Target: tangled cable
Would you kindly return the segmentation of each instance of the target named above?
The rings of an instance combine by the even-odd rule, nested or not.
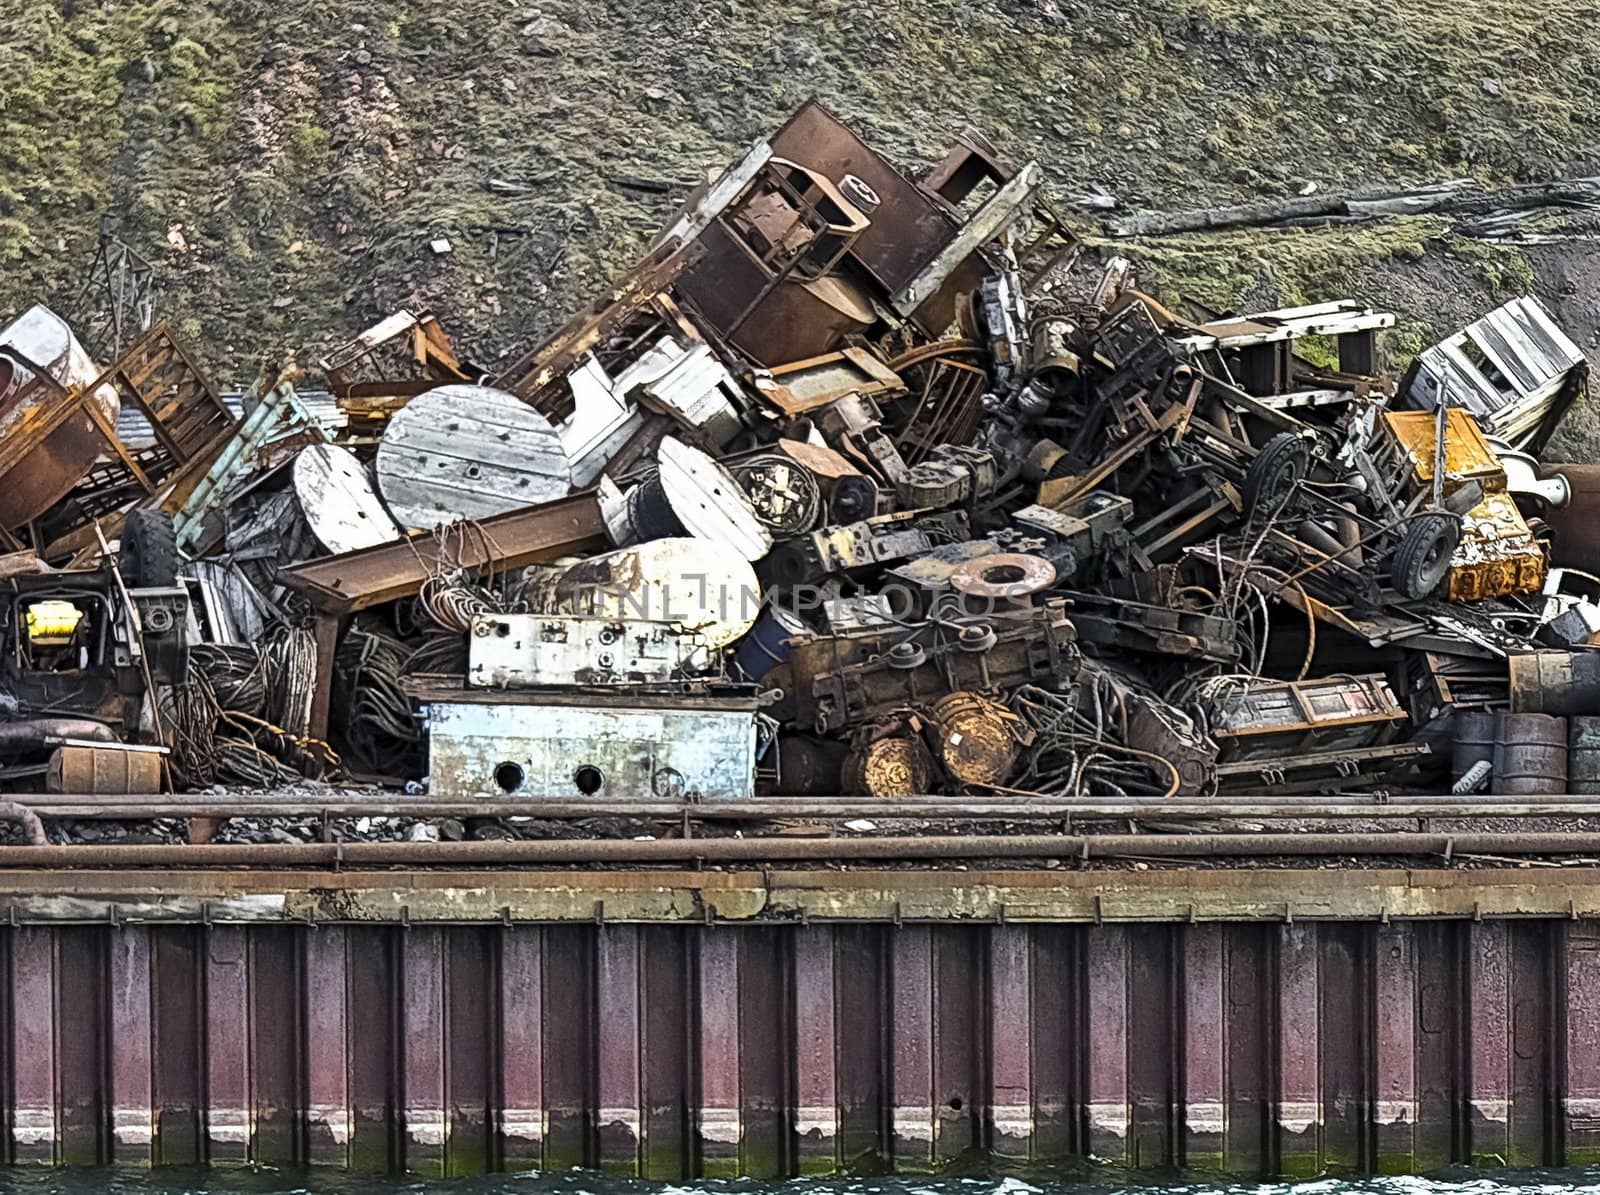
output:
[[[345,748],[365,771],[393,776],[417,770],[425,734],[403,689],[401,680],[414,653],[406,643],[358,622],[347,631],[339,647],[335,665],[336,694],[346,712]]]
[[[499,596],[490,590],[460,581],[435,578],[424,583],[418,595],[418,605],[437,626],[449,632],[463,635],[469,633],[473,618],[482,614],[505,612]]]
[[[267,641],[261,654],[267,675],[267,697],[265,716],[297,737],[303,738],[309,733],[311,709],[317,682],[317,653],[314,635],[307,628],[285,626],[276,631]]]
[[[305,668],[314,687],[315,653],[313,640],[306,661],[307,644],[293,634],[276,637],[260,650],[247,645],[207,645],[192,651],[185,682],[161,693],[162,707],[172,734],[172,767],[177,779],[191,788],[226,783],[249,787],[270,787],[323,777],[338,769],[339,758],[325,742],[309,737],[304,728],[288,728],[271,719],[269,710],[287,709],[308,724],[310,695],[298,670]],[[272,674],[279,666],[291,670],[283,679]]]
[[[1164,757],[1107,738],[1106,717],[1114,716],[1120,737],[1126,739],[1127,712],[1109,677],[1100,676],[1091,687],[1093,717],[1083,712],[1073,698],[1030,685],[1020,686],[1012,695],[1009,708],[1032,730],[1035,739],[1024,755],[1016,783],[1018,790],[1050,796],[1121,795],[1174,795],[1181,783],[1177,767]]]
[[[493,562],[498,556],[497,544],[487,530],[475,520],[462,519],[433,528],[433,552],[431,558],[423,554],[412,539],[405,541],[428,576],[420,589],[417,604],[436,625],[447,631],[464,634],[470,631],[472,617],[483,613],[512,612],[513,608],[496,589]]]
[[[403,674],[407,676],[415,676],[427,674],[446,674],[457,676],[465,674],[469,666],[468,650],[466,638],[460,634],[436,633],[428,636],[411,654],[404,665]]]
[[[265,662],[258,648],[247,644],[216,644],[203,643],[193,645],[189,651],[192,669],[205,679],[221,708],[259,715],[265,712],[268,700],[268,682]]]

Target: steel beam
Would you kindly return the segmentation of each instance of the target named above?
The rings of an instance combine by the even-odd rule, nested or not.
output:
[[[297,564],[279,572],[278,580],[305,595],[320,614],[342,616],[418,593],[425,582],[453,568],[514,569],[596,549],[604,544],[605,528],[595,491],[589,490],[553,501],[480,521],[457,540],[458,551],[447,558],[437,537],[421,534],[398,542]]]

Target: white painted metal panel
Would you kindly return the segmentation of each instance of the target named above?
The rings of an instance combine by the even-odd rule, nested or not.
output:
[[[622,686],[666,681],[704,670],[710,663],[705,637],[687,631],[677,622],[540,614],[494,614],[475,617],[468,643],[468,684],[492,688],[588,685]]]
[[[575,410],[558,428],[562,445],[571,463],[573,486],[583,487],[592,484],[605,468],[611,457],[637,430],[643,421],[643,412],[625,399],[623,391],[617,388],[591,353],[567,375]]]
[[[669,338],[662,342],[678,352],[667,365],[643,384],[646,394],[692,428],[717,428],[716,442],[723,443],[738,428],[738,415],[727,395],[737,392],[737,387],[728,371],[705,344],[697,344],[683,351]]]
[[[753,794],[756,735],[753,708],[674,708],[662,701],[654,705],[564,705],[436,703],[429,706],[430,796],[451,799],[637,799],[662,798],[749,799]]]
[[[461,518],[480,519],[563,497],[571,488],[572,470],[558,433],[545,417],[510,394],[484,386],[454,383],[431,390],[410,401],[391,418],[378,447],[377,469],[380,492],[397,520],[408,529],[419,530]]]

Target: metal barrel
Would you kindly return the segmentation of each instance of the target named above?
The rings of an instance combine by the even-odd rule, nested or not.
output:
[[[1600,716],[1582,715],[1569,717],[1568,762],[1568,792],[1574,794],[1600,794]]]
[[[1600,514],[1600,464],[1563,464],[1549,466],[1542,470],[1545,477],[1558,473],[1567,479],[1571,492],[1570,500],[1565,507],[1546,510],[1545,516],[1554,531],[1551,565],[1577,568],[1600,573]]]
[[[844,787],[854,794],[883,798],[897,798],[925,794],[930,790],[934,771],[934,760],[920,739],[910,735],[882,738],[854,749],[843,762],[841,779]]]
[[[1476,762],[1493,760],[1495,741],[1495,712],[1486,710],[1457,710],[1454,715],[1455,735],[1451,761],[1451,780],[1460,780]]]
[[[1565,792],[1567,780],[1567,724],[1565,718],[1551,715],[1502,712],[1496,715],[1492,784],[1492,792],[1498,795],[1559,794]]]
[[[807,633],[808,626],[799,616],[781,608],[773,606],[764,610],[749,633],[740,641],[733,657],[734,664],[745,679],[757,682],[775,667],[789,659],[790,650],[786,642],[794,636]]]
[[[961,783],[988,786],[1003,784],[1009,777],[1016,761],[1019,746],[1010,726],[1017,721],[1004,706],[975,693],[958,691],[940,698],[930,709],[930,715],[937,729],[941,761],[951,776]]]
[[[1508,660],[1511,710],[1521,713],[1539,712],[1556,715],[1600,714],[1600,652],[1591,651],[1543,651],[1510,656]]]
[[[58,746],[50,758],[47,785],[52,792],[118,795],[157,794],[161,787],[161,755],[153,749],[130,750],[118,745],[83,745]]]

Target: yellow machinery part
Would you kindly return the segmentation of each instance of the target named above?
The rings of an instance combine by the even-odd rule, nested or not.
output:
[[[1446,474],[1445,495],[1450,495],[1469,480],[1477,479],[1487,494],[1506,490],[1507,480],[1499,459],[1471,414],[1458,408],[1450,408],[1447,413],[1445,454]],[[1384,426],[1408,456],[1414,486],[1425,487],[1432,485],[1437,432],[1436,412],[1430,411],[1385,411],[1381,417]]]
[[[1490,493],[1464,516],[1462,539],[1451,559],[1443,593],[1450,601],[1470,601],[1482,598],[1539,592],[1543,588],[1548,564],[1545,551],[1528,526],[1509,493]]]
[[[83,618],[83,612],[71,602],[62,600],[46,600],[30,604],[26,611],[26,626],[29,640],[35,644],[46,645],[65,643],[75,633]]]

